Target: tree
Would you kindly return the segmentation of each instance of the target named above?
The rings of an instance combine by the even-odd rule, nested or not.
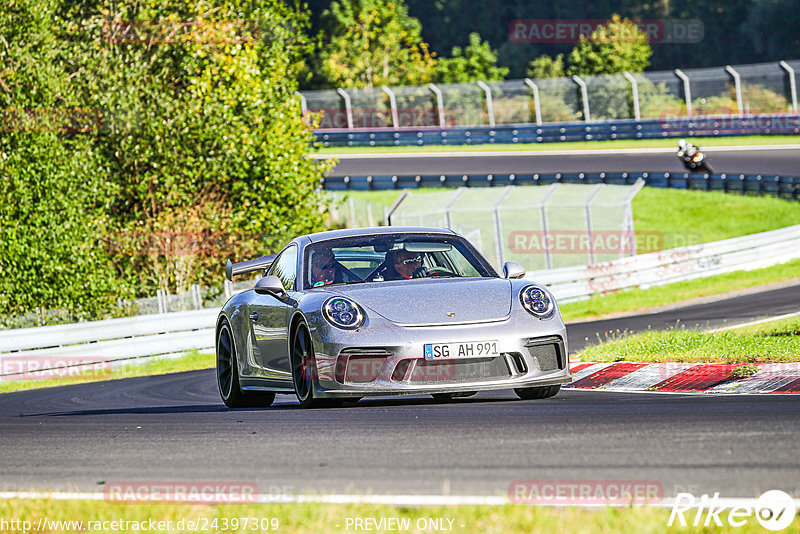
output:
[[[607,24],[599,27],[588,38],[581,36],[580,42],[568,56],[569,67],[566,74],[573,75],[594,75],[620,73],[625,71],[632,72],[642,72],[649,64],[649,59],[652,54],[652,50],[648,42],[646,34],[638,29],[634,23],[615,14]]]
[[[332,3],[330,9],[323,12],[323,33],[317,58],[319,75],[330,85],[341,87],[378,87],[382,85],[408,85],[428,83],[433,77],[437,63],[425,42],[421,39],[421,26],[418,20],[409,16],[407,8],[402,0],[340,0]]]
[[[138,277],[139,287],[181,291],[196,282],[217,285],[226,257],[250,257],[275,251],[293,236],[322,228],[324,207],[316,188],[325,171],[309,156],[313,141],[312,125],[302,117],[295,84],[306,42],[307,17],[276,0],[261,1],[245,11],[224,0],[184,3],[180,11],[171,6],[140,7],[116,16],[109,31],[108,16],[102,16],[88,24],[94,40],[105,39],[109,43],[95,52],[83,83],[102,108],[114,110],[116,120],[99,142],[121,190],[112,209],[121,244],[116,260],[125,272]],[[130,34],[129,21],[142,21],[144,42],[124,38]]]
[[[95,317],[114,310],[117,298],[130,296],[129,287],[140,295],[152,295],[157,287],[176,292],[196,282],[219,286],[224,260],[270,253],[297,234],[322,229],[325,205],[316,189],[326,169],[308,156],[313,149],[313,118],[302,118],[295,79],[306,47],[306,17],[278,0],[265,0],[255,3],[220,0],[163,0],[122,6],[115,0],[18,0],[14,10],[0,10],[0,56],[0,115],[5,131],[0,140],[0,314],[24,313],[36,306]]]
[[[439,83],[450,83],[480,81],[496,81],[503,80],[508,73],[508,68],[497,66],[497,56],[486,40],[482,42],[479,33],[470,33],[469,38],[469,43],[465,48],[453,47],[450,58],[444,57],[439,59],[439,67],[436,78]]]
[[[531,78],[553,78],[562,77],[566,74],[563,59],[563,54],[559,54],[554,58],[547,55],[542,55],[530,62],[527,72],[527,76]]]
[[[0,132],[0,290],[0,314],[7,317],[0,321],[5,327],[16,326],[7,316],[29,314],[36,308],[62,311],[74,316],[88,318],[100,316],[113,307],[117,296],[124,295],[100,238],[110,223],[106,210],[115,190],[106,165],[93,147],[102,115],[78,97],[65,66],[69,53],[68,36],[57,22],[58,0],[20,0],[10,9],[0,9]]]

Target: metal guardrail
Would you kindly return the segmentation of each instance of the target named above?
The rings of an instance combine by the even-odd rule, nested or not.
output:
[[[132,359],[197,350],[213,350],[215,321],[218,313],[216,309],[203,310],[5,331],[0,332],[0,376],[7,376],[20,368],[28,368],[33,361],[37,370],[72,367],[83,367],[93,363],[123,362]],[[594,295],[636,287],[646,287],[718,274],[735,270],[759,268],[788,261],[800,257],[800,225],[727,240],[651,253],[593,265],[529,272],[525,278],[547,285],[561,303],[579,300]]]
[[[726,193],[768,195],[793,200],[800,200],[800,176],[747,175],[743,174],[700,174],[657,172],[626,172],[620,173],[592,172],[578,173],[493,174],[487,175],[410,175],[325,177],[322,182],[322,188],[331,191],[360,190],[378,190],[430,188],[481,187],[499,187],[511,185],[547,185],[558,183],[631,185],[641,178],[647,186],[664,188],[721,191]]]
[[[748,270],[765,267],[800,258],[800,224],[777,230],[714,242],[655,252],[593,265],[530,272],[524,277],[543,284],[549,288],[560,303],[580,300],[596,295],[634,288],[643,288],[720,274],[737,270]]]
[[[38,371],[76,367],[83,368],[96,364],[107,364],[160,355],[182,353],[194,350],[213,350],[215,321],[219,311],[214,308],[209,309],[172,313],[147,315],[98,321],[0,331],[0,376],[16,374],[21,370]]]
[[[637,120],[626,119],[591,122],[567,122],[540,124],[517,124],[513,125],[440,128],[432,127],[410,128],[332,129],[314,132],[316,139],[323,147],[357,147],[500,144],[540,143],[599,140],[646,139],[741,136],[746,135],[792,135],[800,133],[800,114],[763,114],[759,115],[689,117]]]

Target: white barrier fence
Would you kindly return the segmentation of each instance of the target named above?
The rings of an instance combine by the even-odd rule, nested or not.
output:
[[[0,376],[9,378],[26,376],[34,371],[103,365],[147,357],[201,350],[213,352],[215,320],[218,314],[218,308],[150,315],[100,321],[0,331]],[[744,237],[646,254],[594,265],[530,272],[525,277],[546,285],[561,303],[579,300],[594,295],[635,287],[643,288],[738,270],[765,267],[800,257],[800,225]]]
[[[93,369],[140,358],[160,355],[184,353],[193,350],[214,350],[214,325],[219,309],[209,309],[163,314],[158,314],[80,323],[0,331],[0,376],[36,377],[38,372],[56,369],[72,368]]]
[[[632,288],[643,288],[720,274],[737,270],[750,270],[778,264],[800,257],[800,225],[747,236],[645,254],[592,265],[528,272],[524,278],[543,284],[548,287],[560,303],[584,299],[594,295]]]

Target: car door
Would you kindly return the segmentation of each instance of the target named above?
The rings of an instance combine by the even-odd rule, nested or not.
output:
[[[261,375],[266,378],[278,382],[285,386],[286,382],[291,383],[291,376],[288,349],[288,323],[291,316],[293,299],[289,296],[281,298],[270,295],[260,295],[251,306],[250,319],[252,323],[256,346],[254,357],[257,366],[261,367]],[[275,259],[267,274],[277,276],[282,282],[285,290],[289,293],[294,293],[297,272],[298,246],[290,245]]]

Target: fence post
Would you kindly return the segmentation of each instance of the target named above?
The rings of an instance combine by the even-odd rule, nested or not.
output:
[[[734,87],[736,95],[738,113],[740,116],[744,114],[744,110],[742,92],[740,75],[730,65],[726,65],[725,68],[726,72],[733,78],[734,82]]]
[[[542,199],[540,203],[540,213],[542,225],[542,231],[545,253],[546,265],[548,269],[552,269],[552,254],[549,243],[550,239],[547,218],[546,206],[548,201],[550,198],[560,186],[561,184],[556,183],[551,185],[549,190]]]
[[[489,122],[489,126],[493,128],[495,127],[495,120],[493,108],[493,102],[491,90],[487,84],[482,81],[478,81],[477,84],[485,93],[485,98],[486,106]]]
[[[524,83],[531,89],[533,94],[535,111],[536,122],[537,126],[542,124],[541,112],[540,97],[538,85],[529,78],[525,78]]]
[[[493,207],[493,213],[497,246],[498,260],[498,266],[502,269],[504,262],[504,246],[502,228],[500,217],[500,206],[511,192],[514,188],[514,186],[506,186],[505,190]]]
[[[578,85],[581,91],[583,105],[584,121],[586,122],[590,121],[590,111],[588,97],[588,92],[586,83],[577,75],[573,75],[572,78],[574,82]]]
[[[593,266],[595,259],[594,254],[592,234],[591,211],[591,203],[596,195],[607,185],[602,183],[601,183],[596,185],[584,203],[584,209],[586,228],[588,239],[589,248],[588,251],[588,264]]]
[[[351,101],[349,94],[341,88],[337,88],[337,92],[343,99],[345,107],[348,129],[354,129]]]
[[[787,73],[789,77],[790,87],[792,106],[792,110],[795,115],[798,111],[797,96],[797,91],[795,74],[795,70],[787,63],[785,61],[781,60],[779,64]]]
[[[304,117],[307,113],[307,101],[304,95],[296,90],[295,95],[299,97],[301,105],[301,112]]]
[[[443,128],[446,127],[444,110],[443,97],[441,90],[433,83],[428,84],[429,89],[433,92],[436,98],[437,108],[439,123],[439,127]]]
[[[157,302],[159,313],[162,314],[167,313],[166,291],[162,289],[157,289]]]
[[[690,81],[687,75],[683,73],[680,69],[675,69],[674,72],[676,76],[682,80],[683,84],[684,92],[684,96],[687,109],[687,116],[691,117],[693,114],[691,92]]]
[[[446,224],[447,228],[452,229],[451,209],[460,196],[465,192],[466,188],[464,187],[459,187],[456,192],[448,203],[445,207],[445,214]]]
[[[399,128],[399,124],[398,111],[396,102],[396,98],[394,92],[390,88],[383,84],[382,88],[383,92],[387,94],[389,98],[390,102],[392,121],[393,128]]]
[[[392,226],[391,219],[392,215],[402,203],[409,194],[407,190],[403,190],[401,194],[393,203],[389,208],[388,212],[386,213],[385,220],[386,226]]]
[[[202,309],[202,300],[200,288],[199,284],[193,284],[191,287],[191,291],[195,307],[195,309]]]
[[[634,76],[626,71],[622,73],[625,78],[630,82],[631,86],[633,104],[634,118],[637,122],[641,120],[640,109],[639,95],[638,88],[638,83]]]

